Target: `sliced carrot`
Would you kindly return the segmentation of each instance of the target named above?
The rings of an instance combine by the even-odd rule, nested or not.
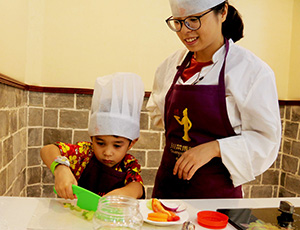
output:
[[[149,217],[157,218],[166,219],[168,218],[168,214],[162,213],[152,212],[154,213],[149,213],[148,216]]]
[[[166,222],[169,220],[165,219],[157,218],[152,217],[148,217],[147,219],[152,221],[161,222]]]
[[[147,219],[149,220],[161,222],[167,222],[168,220],[168,215],[164,213],[149,213]]]

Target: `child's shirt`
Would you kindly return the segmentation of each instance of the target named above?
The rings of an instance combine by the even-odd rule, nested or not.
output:
[[[94,155],[93,146],[91,142],[78,142],[75,144],[71,144],[60,142],[56,142],[55,145],[60,148],[61,155],[67,157],[70,162],[70,167],[77,181],[78,181],[87,165],[88,165],[91,159]],[[125,180],[124,181],[124,185],[125,185],[131,182],[139,182],[143,185],[143,181],[141,176],[141,172],[140,165],[135,157],[130,154],[126,154],[122,161],[112,167],[119,172],[126,172]]]

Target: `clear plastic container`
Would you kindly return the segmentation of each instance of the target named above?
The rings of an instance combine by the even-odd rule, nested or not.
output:
[[[141,230],[143,223],[143,218],[140,212],[139,208],[139,204],[138,200],[130,197],[122,196],[108,196],[100,199],[97,211],[95,213],[93,219],[93,224],[94,230],[130,230]]]

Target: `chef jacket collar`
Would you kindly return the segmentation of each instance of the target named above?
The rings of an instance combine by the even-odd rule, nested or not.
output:
[[[223,60],[226,52],[225,45],[225,44],[219,48],[214,54],[212,58],[212,60],[214,64],[218,62],[219,60]],[[233,42],[231,38],[229,41],[229,46],[233,44]]]

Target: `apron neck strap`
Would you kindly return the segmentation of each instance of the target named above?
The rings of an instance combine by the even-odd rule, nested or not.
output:
[[[226,60],[229,49],[229,43],[227,39],[225,37],[225,54],[223,63],[220,73],[221,78],[220,76],[219,79],[219,85],[221,85],[221,86],[225,91],[225,82],[224,84],[225,78],[225,72]]]
[[[178,66],[178,70],[175,76],[173,81],[173,85],[176,84],[176,83],[178,79],[182,74],[185,69],[189,64],[192,57],[194,53],[190,51],[189,51],[184,60],[180,66]]]
[[[189,64],[192,57],[194,53],[194,52],[189,51],[184,60],[180,66],[178,66],[178,70],[175,76],[172,84],[174,85],[182,74],[185,69]],[[222,73],[223,77],[225,74],[225,64],[229,48],[229,43],[227,39],[225,38],[224,37],[225,47],[225,53],[224,60],[220,74],[221,75]],[[224,82],[224,77],[223,80],[221,80],[221,83]]]

